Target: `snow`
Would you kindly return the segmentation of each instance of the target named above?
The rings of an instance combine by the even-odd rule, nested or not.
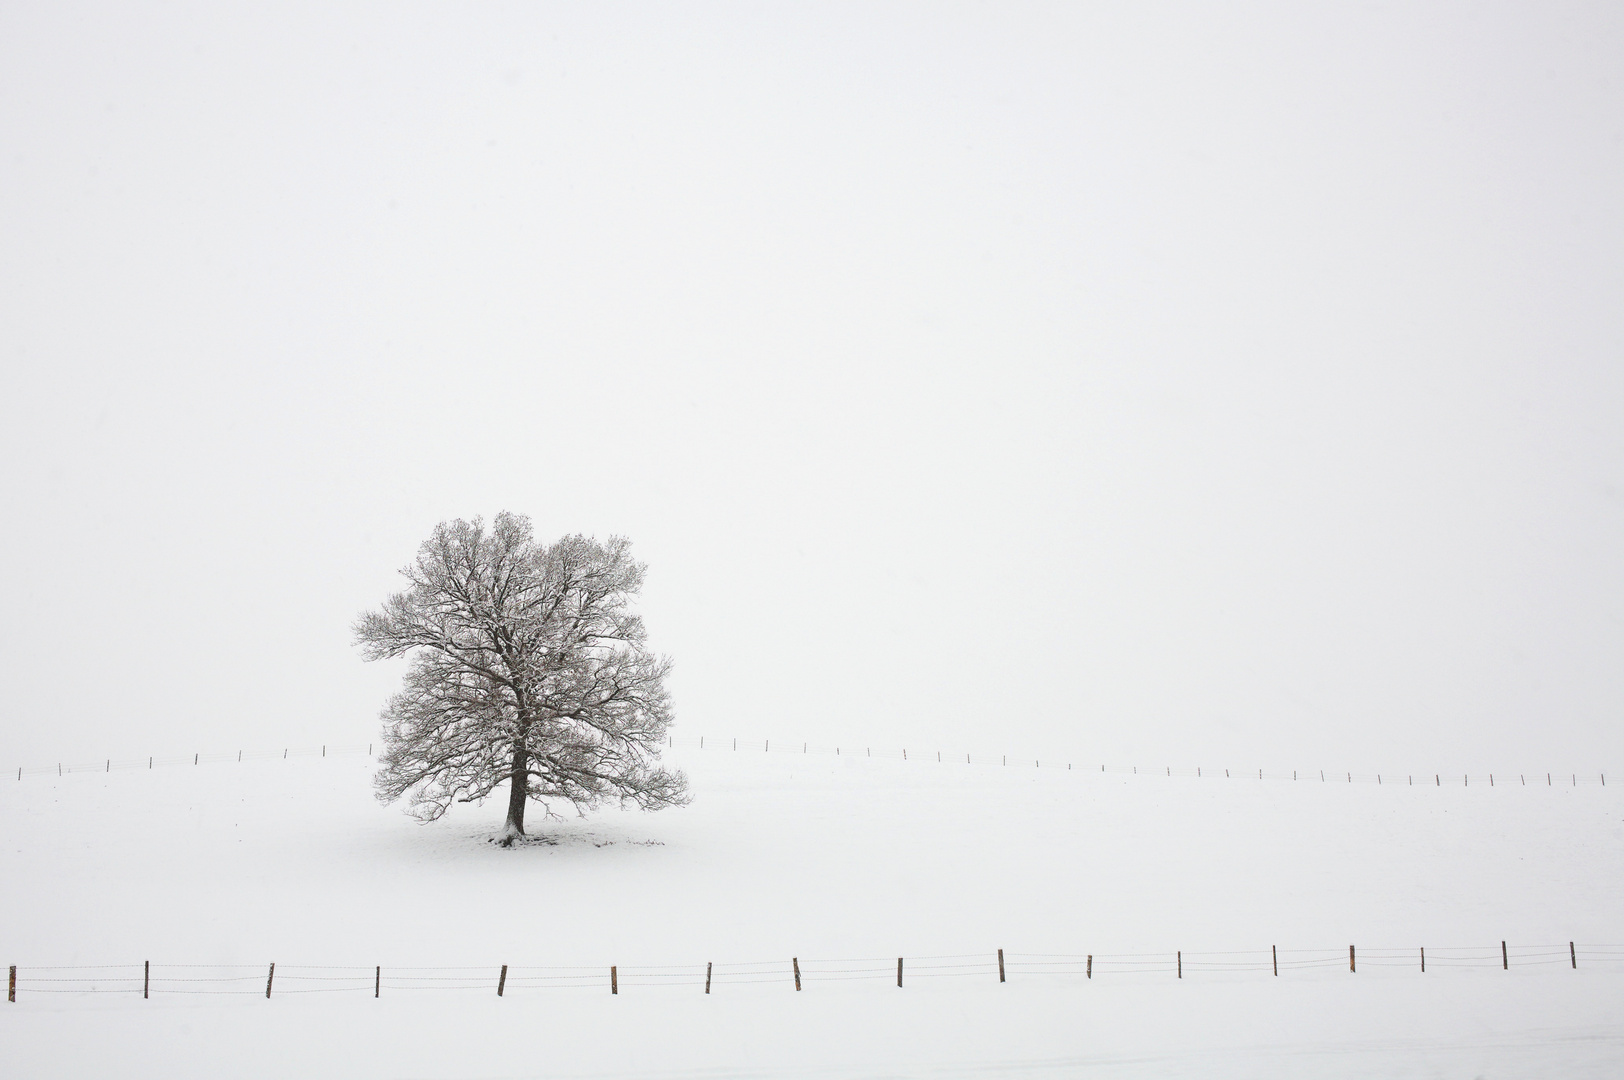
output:
[[[19,1002],[0,1006],[4,1065],[9,1075],[480,1077],[511,1076],[1616,1076],[1624,1062],[1624,951],[1618,925],[1624,826],[1618,786],[1404,785],[1175,776],[774,752],[675,749],[667,757],[691,774],[696,800],[688,809],[531,822],[544,842],[499,849],[500,799],[424,827],[372,799],[365,755],[233,760],[0,783],[5,845],[0,854],[0,963],[20,965]],[[127,978],[149,959],[158,973],[243,977],[240,995],[105,993],[39,993],[47,965],[120,964]],[[408,992],[410,968],[461,965],[470,990]],[[1095,976],[1039,973],[1031,954],[1095,956]],[[348,992],[307,994],[310,965],[352,965]],[[759,964],[764,981],[721,978],[703,995],[704,964]],[[585,981],[541,989],[522,968],[576,966]],[[1323,966],[1224,969],[1214,963],[1266,963],[1271,944]],[[930,957],[963,956],[964,976],[927,978]],[[1443,966],[1451,948],[1492,959],[1472,966]],[[1122,954],[1148,954],[1149,969],[1125,974]],[[642,968],[664,965],[683,977],[653,982]],[[263,998],[265,968],[277,962],[277,992]],[[793,990],[790,958],[801,960],[805,990]],[[997,949],[1009,959],[1009,982],[996,981]],[[494,994],[501,964],[512,965],[504,997]],[[383,966],[383,996],[372,998],[373,965]],[[906,957],[904,989],[895,987],[895,957]],[[1344,962],[1351,943],[1363,961],[1355,975]],[[620,994],[609,994],[609,965],[619,968]],[[1406,959],[1425,945],[1426,974]],[[1578,941],[1578,970],[1562,954]]]

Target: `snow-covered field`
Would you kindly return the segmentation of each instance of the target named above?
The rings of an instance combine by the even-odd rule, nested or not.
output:
[[[1618,1076],[1624,1067],[1624,815],[1619,786],[1408,786],[1140,775],[746,751],[677,749],[668,756],[692,775],[695,804],[656,815],[615,812],[530,826],[552,841],[504,851],[486,842],[501,821],[497,801],[425,827],[372,800],[365,757],[292,758],[12,779],[0,786],[0,963],[19,965],[19,1001],[0,1006],[0,1065],[8,1076],[264,1077],[775,1076]],[[95,978],[102,993],[44,993],[54,978]],[[138,985],[145,960],[160,991],[143,1001]],[[501,964],[512,966],[505,997],[494,992]],[[709,997],[702,988],[707,961],[720,973]],[[278,984],[265,1000],[265,967],[275,961]],[[790,958],[800,958],[805,989],[795,992]],[[1009,960],[1008,982],[996,978],[997,949]],[[128,965],[102,973],[49,966]],[[1269,946],[1280,947],[1281,975],[1271,975]],[[895,987],[896,957],[906,957],[904,988]]]

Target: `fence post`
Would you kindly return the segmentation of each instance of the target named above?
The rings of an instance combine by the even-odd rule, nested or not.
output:
[[[1273,975],[1277,977],[1278,975],[1278,965],[1277,946],[1271,945],[1271,954],[1273,969]]]
[[[1425,951],[1423,946],[1420,950],[1421,972],[1424,973],[1426,969],[1425,966]]]
[[[16,975],[17,969],[15,965],[11,965],[9,971],[8,996],[8,1002],[15,1002],[16,998]]]
[[[381,993],[381,964],[375,968],[375,998],[379,997]]]
[[[1502,954],[1503,970],[1509,970],[1507,947],[1506,943],[1503,939],[1502,944]]]
[[[903,958],[899,957],[897,963],[897,985],[900,989],[903,985]]]
[[[712,969],[712,963],[707,961],[707,969],[705,985],[705,993],[709,995],[711,991]]]
[[[1092,975],[1092,954],[1087,954],[1086,977],[1091,979]]]
[[[611,972],[611,993],[618,996],[618,985],[617,966],[611,965],[610,974]]]
[[[998,960],[999,980],[1001,984],[1006,981],[1004,958],[1004,951],[1000,947],[997,952]]]
[[[273,961],[269,966],[266,990],[266,996],[268,999],[271,997],[272,985],[274,978],[274,969],[275,965]]]
[[[1570,958],[1573,969],[1576,969],[1576,952],[1574,943],[1570,941]]]
[[[1177,977],[1181,979],[1182,977],[1182,955],[1181,951],[1176,952],[1177,973]]]
[[[798,993],[801,989],[801,977],[798,962],[798,958],[792,958],[792,962],[794,977],[795,989]]]
[[[199,753],[194,753],[194,765],[197,765],[199,761],[200,755]]]
[[[1350,945],[1349,950],[1350,972],[1356,972],[1355,949],[1353,945]]]
[[[150,961],[144,961],[143,992],[143,999],[149,999],[150,972]]]
[[[499,979],[497,991],[499,997],[504,996],[505,986],[505,981],[507,976],[508,968],[508,964],[502,964]]]

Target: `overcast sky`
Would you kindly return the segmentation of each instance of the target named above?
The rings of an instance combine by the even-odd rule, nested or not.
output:
[[[673,656],[679,734],[998,751],[1141,765],[1532,771],[1619,768],[1624,735],[1624,15],[1618,5],[501,5],[84,5],[0,3],[0,562],[6,569],[0,663],[0,764],[370,740],[400,666],[362,664],[349,643],[350,620],[383,599],[437,520],[521,511],[541,536],[626,534],[650,569],[643,605],[654,647]]]

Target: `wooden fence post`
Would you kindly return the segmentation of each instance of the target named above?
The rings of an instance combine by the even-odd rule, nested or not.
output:
[[[711,991],[712,971],[712,963],[707,961],[707,969],[705,985],[705,993],[709,995]]]
[[[1177,972],[1177,977],[1181,979],[1182,977],[1182,955],[1181,951],[1176,952]]]
[[[11,965],[9,971],[8,996],[8,1002],[15,1002],[16,998],[16,975],[17,969],[15,965]]]
[[[381,993],[381,964],[375,968],[375,998],[379,997]]]
[[[1278,965],[1277,946],[1271,945],[1271,955],[1273,967],[1273,975],[1277,977],[1278,975]]]
[[[1086,977],[1091,979],[1092,975],[1092,954],[1087,954],[1086,973]]]
[[[1503,939],[1502,944],[1502,954],[1503,970],[1509,970],[1507,947],[1506,943]]]
[[[903,985],[903,958],[899,957],[897,963],[897,985],[900,989]]]
[[[1576,952],[1574,943],[1570,941],[1570,958],[1573,969],[1576,969]]]
[[[1005,973],[1004,952],[1000,947],[997,952],[998,962],[999,978],[1000,984],[1006,981]]]
[[[505,986],[505,981],[507,976],[508,968],[508,964],[503,964],[500,971],[499,980],[497,991],[499,997],[504,996]]]
[[[150,972],[150,961],[144,961],[143,992],[143,999],[149,999]]]
[[[798,993],[801,989],[801,976],[798,964],[798,957],[792,959],[795,989]]]
[[[269,1000],[271,996],[274,977],[274,969],[275,965],[273,961],[269,966],[266,990],[266,996]]]
[[[1421,972],[1425,974],[1425,952],[1424,947],[1420,947],[1420,952]]]
[[[1355,949],[1353,945],[1350,945],[1349,950],[1350,972],[1356,972],[1355,953]]]
[[[618,996],[618,983],[617,966],[611,965],[610,974],[611,972],[611,993]]]

